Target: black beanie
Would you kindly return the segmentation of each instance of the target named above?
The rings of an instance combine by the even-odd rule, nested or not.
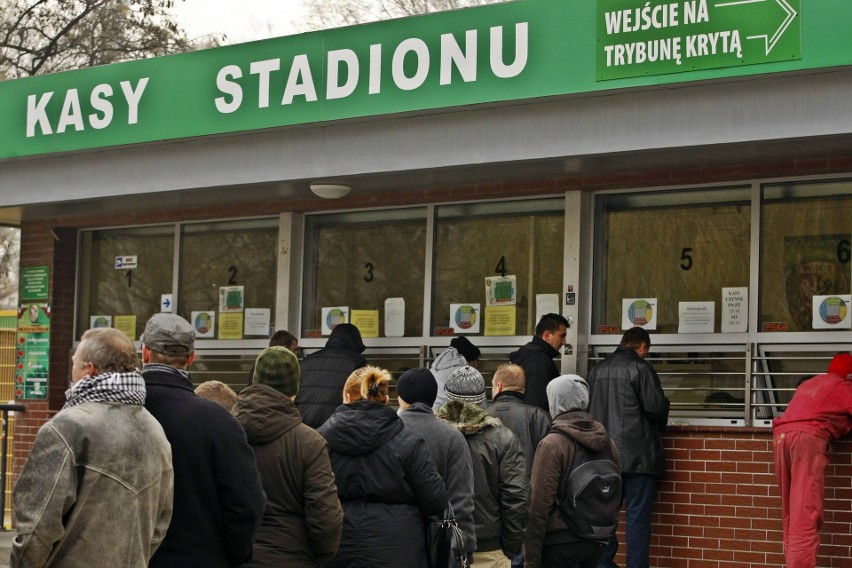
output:
[[[468,363],[480,358],[480,349],[474,345],[464,336],[457,336],[452,339],[450,345],[456,349],[465,359]]]
[[[397,393],[399,397],[409,404],[413,404],[419,402],[424,403],[431,408],[434,404],[437,397],[437,382],[429,369],[423,368],[415,368],[407,371],[400,376],[397,383]]]

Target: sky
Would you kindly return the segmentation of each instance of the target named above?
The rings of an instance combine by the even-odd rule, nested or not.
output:
[[[226,34],[228,38],[222,43],[230,44],[299,33],[294,23],[299,21],[303,13],[301,0],[186,0],[176,2],[172,12],[180,25],[191,39],[208,34]]]

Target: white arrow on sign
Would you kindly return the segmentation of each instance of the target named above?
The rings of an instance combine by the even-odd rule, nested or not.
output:
[[[771,37],[766,34],[747,36],[747,39],[763,39],[766,45],[765,52],[767,57],[795,18],[799,15],[786,0],[737,0],[729,2],[715,4],[715,8],[738,6],[742,5],[769,2],[775,2],[785,11],[786,17],[780,26]]]

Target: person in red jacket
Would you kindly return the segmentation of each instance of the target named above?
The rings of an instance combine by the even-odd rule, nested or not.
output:
[[[819,542],[819,530],[822,524],[825,475],[832,443],[852,430],[852,355],[845,353],[833,357],[826,374],[816,376],[801,383],[783,415],[773,421],[775,467],[782,500],[782,511],[784,551],[788,568],[813,568],[816,564]]]

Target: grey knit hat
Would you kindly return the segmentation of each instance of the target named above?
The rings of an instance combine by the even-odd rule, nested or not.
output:
[[[486,395],[486,388],[484,379],[479,371],[469,366],[456,368],[447,380],[445,387],[448,400],[458,400],[464,402],[480,405],[485,401]]]

